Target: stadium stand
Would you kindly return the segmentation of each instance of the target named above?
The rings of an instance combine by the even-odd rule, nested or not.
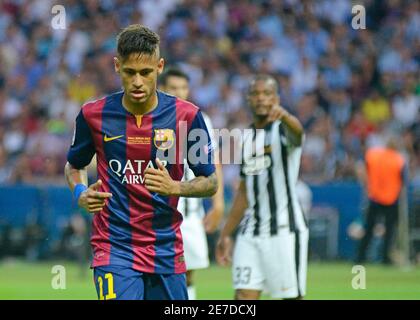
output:
[[[120,89],[118,78],[113,72],[112,58],[115,52],[115,36],[122,27],[132,23],[143,23],[157,31],[161,37],[164,57],[169,65],[178,65],[191,76],[192,100],[212,117],[215,128],[242,128],[248,125],[250,116],[243,94],[249,78],[256,72],[269,72],[279,80],[282,105],[298,116],[304,125],[306,133],[300,178],[312,186],[328,183],[356,181],[355,165],[363,156],[366,147],[383,144],[383,138],[389,131],[398,135],[410,168],[410,181],[420,187],[420,3],[416,1],[397,0],[391,1],[365,0],[367,27],[364,31],[351,28],[351,0],[281,0],[146,0],[138,1],[116,0],[92,1],[66,0],[66,29],[54,30],[51,26],[53,0],[4,0],[0,5],[0,185],[28,184],[37,186],[64,185],[63,172],[66,152],[72,137],[75,117],[83,103]],[[233,189],[238,177],[238,167],[230,165],[224,168],[226,188]],[[5,207],[10,199],[2,199],[2,213],[12,209]],[[321,198],[324,194],[315,189]],[[33,209],[28,199],[27,206]]]

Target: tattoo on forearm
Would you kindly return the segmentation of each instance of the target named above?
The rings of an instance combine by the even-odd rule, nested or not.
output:
[[[208,177],[200,176],[188,181],[181,182],[180,188],[180,192],[182,197],[209,197],[213,195],[217,191],[218,185],[216,173],[214,173]]]

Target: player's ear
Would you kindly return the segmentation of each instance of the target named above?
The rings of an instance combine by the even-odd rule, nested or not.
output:
[[[160,58],[158,62],[158,75],[160,75],[163,71],[165,63],[164,59],[162,58]]]
[[[113,58],[114,64],[114,68],[116,73],[119,73],[120,69],[120,62],[118,58],[119,57],[115,57]]]

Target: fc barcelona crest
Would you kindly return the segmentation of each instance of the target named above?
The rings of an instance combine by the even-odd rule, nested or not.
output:
[[[174,143],[175,139],[174,130],[170,129],[155,129],[154,132],[154,144],[158,149],[162,150],[166,150],[172,147]]]

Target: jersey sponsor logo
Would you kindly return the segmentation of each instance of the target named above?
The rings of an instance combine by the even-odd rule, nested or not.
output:
[[[155,168],[152,160],[147,161],[145,160],[129,160],[122,162],[116,159],[110,159],[108,165],[112,172],[120,179],[121,183],[126,184],[144,184],[144,171],[148,168]],[[161,160],[162,164],[166,167],[167,165],[167,161]],[[144,169],[143,171],[142,166]]]
[[[158,149],[162,150],[166,150],[172,147],[174,143],[175,139],[175,137],[174,130],[170,129],[155,129],[154,132],[154,144]]]
[[[262,171],[270,168],[272,164],[272,162],[270,156],[266,154],[262,156],[250,158],[244,161],[243,169],[243,173],[246,175],[259,175]]]
[[[113,137],[109,137],[105,134],[104,138],[104,142],[108,142],[124,137],[124,135],[115,136]]]

